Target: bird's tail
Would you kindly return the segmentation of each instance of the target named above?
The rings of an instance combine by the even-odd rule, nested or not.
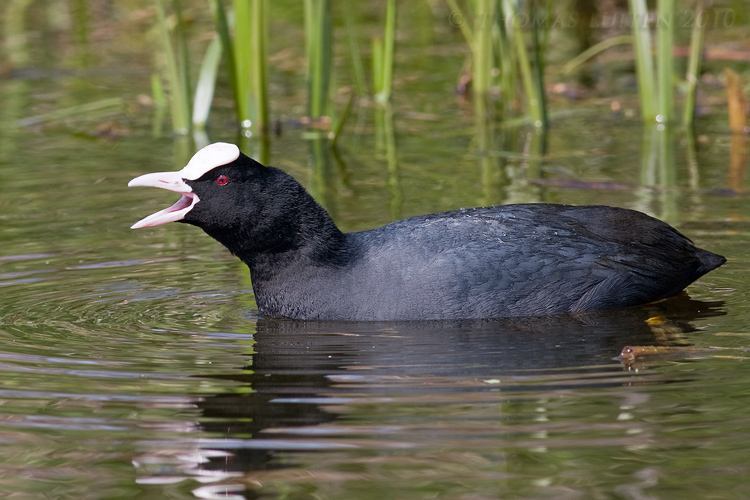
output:
[[[726,258],[722,256],[702,249],[698,249],[697,254],[698,258],[701,263],[701,265],[698,271],[701,275],[705,274],[721,266],[726,262]]]

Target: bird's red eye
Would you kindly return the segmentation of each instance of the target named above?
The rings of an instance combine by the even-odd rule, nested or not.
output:
[[[218,176],[215,180],[216,185],[220,186],[224,186],[228,184],[230,180],[227,176],[222,174]]]

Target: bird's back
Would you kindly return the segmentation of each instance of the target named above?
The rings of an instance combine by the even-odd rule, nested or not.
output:
[[[372,230],[348,235],[357,255],[348,269],[338,271],[342,294],[337,300],[342,319],[419,319],[529,316],[634,305],[676,294],[691,282],[724,262],[724,258],[696,248],[691,241],[667,224],[635,211],[610,207],[527,204],[462,210],[406,219]]]

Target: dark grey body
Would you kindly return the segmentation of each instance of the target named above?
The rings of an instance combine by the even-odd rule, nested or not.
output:
[[[677,294],[697,278],[726,262],[724,258],[695,247],[691,241],[667,224],[636,211],[602,206],[581,207],[545,204],[530,204],[471,209],[423,216],[400,221],[369,231],[345,234],[322,255],[301,249],[291,253],[255,256],[245,259],[251,269],[256,299],[261,313],[270,317],[337,320],[410,320],[492,318],[570,313],[643,304]]]
[[[351,320],[364,321],[480,319],[571,313],[643,304],[677,294],[694,280],[724,263],[724,258],[695,247],[692,242],[667,224],[636,211],[602,206],[579,207],[547,204],[512,205],[462,210],[405,219],[373,230],[345,234],[295,179],[278,169],[264,166],[241,153],[235,161],[212,169],[196,180],[184,180],[199,200],[180,221],[200,227],[250,266],[258,309],[263,316],[310,320]]]

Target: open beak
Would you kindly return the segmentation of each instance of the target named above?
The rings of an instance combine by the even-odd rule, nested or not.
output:
[[[169,207],[148,216],[140,220],[131,226],[132,229],[157,226],[171,222],[182,220],[185,216],[199,201],[198,196],[192,192],[192,188],[182,179],[181,172],[158,172],[143,175],[133,179],[128,183],[128,187],[138,187],[140,186],[161,188],[179,193],[181,195],[179,200]]]

